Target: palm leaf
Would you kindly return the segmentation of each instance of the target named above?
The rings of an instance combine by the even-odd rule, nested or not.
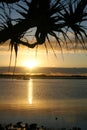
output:
[[[11,43],[13,41],[15,53],[16,53],[17,56],[18,46],[20,44],[22,44],[30,48],[34,48],[36,46],[40,44],[44,44],[46,40],[51,41],[48,37],[49,34],[55,38],[61,49],[61,41],[64,42],[65,40],[66,45],[68,44],[67,40],[71,41],[73,39],[70,39],[68,35],[69,29],[72,30],[73,33],[79,41],[84,42],[84,36],[87,37],[86,30],[83,26],[82,28],[82,22],[87,21],[87,14],[86,10],[87,0],[70,0],[67,6],[67,2],[62,0],[45,0],[43,1],[33,0],[30,2],[26,0],[21,1],[24,2],[25,2],[26,6],[20,5],[19,0],[15,0],[11,2],[19,2],[19,3],[16,3],[17,7],[17,9],[14,5],[13,11],[14,10],[23,17],[14,20],[15,24],[15,25],[12,24],[12,20],[10,17],[9,20],[11,20],[11,24],[9,24],[7,20],[6,20],[8,16],[6,16],[6,10],[4,10],[4,6],[1,7],[4,13],[4,15],[1,14],[1,22],[2,20],[6,21],[2,24],[2,21],[0,24],[1,29],[0,32],[0,42],[4,42],[9,39],[11,39]],[[30,42],[25,42],[21,40],[29,29],[33,27],[36,27],[37,29],[35,34],[36,42],[32,44],[28,43]],[[61,38],[55,34],[57,33],[62,34],[64,41],[62,41],[62,38]],[[6,0],[2,1],[7,3],[7,1]],[[10,4],[11,1],[9,1]],[[9,4],[8,7],[9,9]],[[2,2],[1,0],[0,2]],[[27,9],[26,7],[27,5]],[[9,35],[6,35],[7,34]],[[22,43],[19,43],[20,42]]]

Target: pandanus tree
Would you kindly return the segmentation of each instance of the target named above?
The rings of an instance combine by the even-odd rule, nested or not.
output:
[[[83,46],[82,47],[86,49],[87,31],[87,0],[40,0],[0,0],[0,44],[5,44],[7,40],[8,41],[11,48],[11,52],[14,48],[16,56],[17,56],[17,54],[19,45],[23,45],[28,47],[29,48],[33,48],[38,45],[43,44],[46,46],[45,42],[48,41],[47,43],[53,48],[53,44],[55,44],[51,42],[51,37],[54,37],[57,42],[57,43],[61,49],[63,48],[61,47],[66,45],[66,48],[71,42],[76,47],[78,42],[79,43]],[[34,28],[35,28],[35,33],[33,34],[35,39],[33,42],[32,44],[29,39],[29,34],[30,36],[32,32],[31,29]]]

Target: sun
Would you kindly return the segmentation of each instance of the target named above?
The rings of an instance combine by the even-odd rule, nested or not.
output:
[[[34,59],[35,60],[31,59],[29,60],[27,60],[23,62],[23,66],[24,66],[31,69],[37,67],[38,63],[38,61]]]

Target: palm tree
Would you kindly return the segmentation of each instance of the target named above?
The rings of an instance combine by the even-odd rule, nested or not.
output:
[[[0,0],[0,2],[4,3],[2,2],[4,2],[8,4],[9,2],[10,4],[13,3],[20,1],[18,0]]]
[[[87,0],[66,0],[68,1],[60,0],[0,0],[0,44],[5,44],[6,41],[9,40],[9,43],[11,47],[11,51],[14,49],[17,57],[18,47],[20,44],[26,46],[30,48],[33,48],[41,44],[45,44],[45,48],[46,46],[45,41],[48,40],[48,42],[53,49],[53,46],[51,42],[51,36],[55,38],[59,46],[62,48],[62,45],[66,44],[64,45],[68,46],[70,42],[71,43],[74,43],[74,42],[71,42],[75,39],[75,48],[76,47],[78,42],[81,43],[82,47],[86,49],[86,44],[85,39],[87,39],[87,25],[86,27],[87,21]],[[35,37],[35,41],[32,43],[30,43],[30,42],[26,36],[31,34],[31,29],[35,27],[36,28],[34,36]],[[71,37],[70,39],[70,35],[71,33],[74,37],[74,39]],[[14,13],[16,13],[15,18],[12,17]]]

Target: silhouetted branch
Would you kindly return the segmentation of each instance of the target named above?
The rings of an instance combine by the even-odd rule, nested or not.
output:
[[[4,2],[8,4],[10,3],[10,4],[21,1],[19,0],[0,0],[0,2]]]
[[[1,11],[0,14],[1,21],[0,19],[0,43],[4,42],[10,39],[11,51],[14,47],[14,49],[17,57],[17,53],[19,44],[21,44],[30,48],[34,48],[36,46],[40,44],[44,44],[47,39],[50,44],[51,44],[51,40],[49,36],[50,35],[55,38],[59,46],[62,48],[61,43],[66,43],[67,47],[68,45],[68,41],[70,42],[72,41],[72,37],[69,36],[71,32],[75,39],[76,43],[76,45],[78,40],[81,44],[83,48],[87,48],[85,46],[85,38],[87,38],[87,28],[84,22],[87,22],[87,0],[69,0],[68,3],[66,1],[60,0],[53,0],[55,1],[49,0],[31,0],[31,2],[28,0],[2,0],[0,2],[4,3],[4,7],[2,3],[0,6]],[[36,40],[34,43],[30,43],[29,40],[26,42],[21,39],[25,37],[24,36],[29,29],[34,28],[32,27],[36,27],[36,28],[34,36]],[[14,14],[15,11],[18,14],[15,14],[15,18],[13,19],[12,15]],[[16,18],[16,15],[21,16]],[[14,6],[11,6],[11,4],[14,4]],[[5,3],[9,5],[6,6]],[[20,3],[21,1],[22,3],[22,4]],[[9,15],[8,13],[9,11]]]

